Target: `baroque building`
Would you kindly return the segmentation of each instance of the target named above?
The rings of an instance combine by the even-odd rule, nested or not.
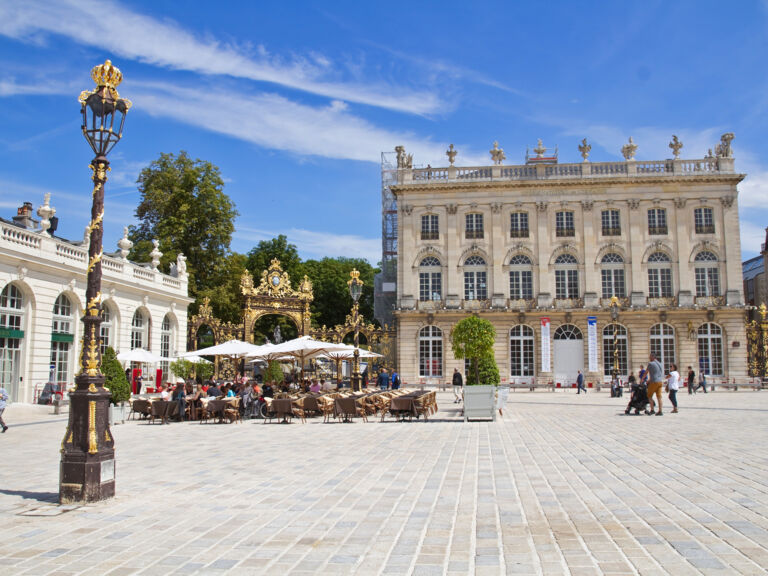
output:
[[[505,166],[503,150],[494,143],[489,166],[461,167],[454,165],[457,152],[452,145],[447,152],[449,167],[412,168],[412,159],[399,149],[396,176],[389,188],[397,204],[397,266],[395,315],[398,333],[397,366],[405,383],[449,381],[455,367],[464,372],[464,362],[454,359],[450,344],[451,326],[470,313],[491,320],[497,331],[495,355],[503,381],[570,386],[581,369],[589,383],[603,382],[616,366],[623,378],[647,362],[649,352],[655,352],[667,369],[674,361],[683,372],[689,365],[715,378],[742,379],[747,377],[743,287],[741,274],[737,185],[745,176],[735,172],[730,134],[724,134],[714,153],[692,161],[678,158],[682,143],[673,136],[671,160],[635,161],[637,146],[632,140],[621,149],[625,161],[591,162],[586,138],[579,147],[584,162],[563,165],[539,143],[524,165]]]
[[[49,206],[50,195],[46,195],[45,202],[38,210],[41,220],[34,220],[32,203],[25,202],[11,220],[0,218],[0,384],[9,391],[12,402],[33,402],[35,393],[51,376],[59,385],[73,385],[79,354],[85,298],[88,236],[81,241],[70,241],[51,235],[55,230],[55,210]],[[132,244],[125,235],[118,243],[118,251],[102,256],[102,296],[104,319],[101,329],[102,351],[111,346],[117,353],[143,347],[161,357],[168,358],[186,350],[187,308],[192,299],[188,297],[188,279],[184,257],[180,255],[169,276],[157,270],[161,255],[156,244],[151,263],[141,265],[126,260]],[[163,370],[163,379],[168,373],[168,361],[154,367]]]

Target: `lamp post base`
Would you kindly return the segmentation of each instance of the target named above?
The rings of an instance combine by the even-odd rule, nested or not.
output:
[[[91,503],[115,497],[115,466],[114,443],[109,427],[108,416],[110,392],[103,387],[104,376],[81,376],[76,379],[77,389],[70,394],[70,404],[69,421],[61,449],[59,499],[60,504]]]
[[[351,386],[353,391],[360,391],[361,389],[361,376],[358,374],[356,374],[352,376],[351,381]]]

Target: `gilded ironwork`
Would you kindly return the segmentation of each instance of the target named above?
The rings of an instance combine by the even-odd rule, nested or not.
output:
[[[97,90],[87,91],[82,91],[78,99],[81,104],[85,104],[89,96],[97,92],[100,88],[104,87],[108,89],[115,101],[121,98],[116,88],[122,81],[122,74],[118,68],[112,64],[110,60],[106,60],[104,64],[96,66],[91,70],[91,76],[97,87]],[[128,99],[122,99],[125,103],[127,111],[133,104]]]
[[[89,454],[96,454],[98,451],[98,442],[96,432],[96,401],[89,401],[89,408],[88,428],[89,432]]]
[[[746,322],[746,330],[748,351],[748,370],[751,377],[764,379],[768,378],[768,309],[764,303],[757,310],[760,318],[754,318]]]

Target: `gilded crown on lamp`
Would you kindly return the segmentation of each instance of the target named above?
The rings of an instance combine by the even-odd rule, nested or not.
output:
[[[103,87],[108,89],[115,100],[121,99],[116,88],[122,82],[123,76],[120,70],[112,64],[111,60],[107,59],[103,64],[93,67],[91,71],[91,77],[97,87],[95,91],[82,91],[78,99],[81,104],[85,102],[90,95],[93,94]],[[125,104],[126,111],[131,108],[132,103],[126,99],[122,99]]]

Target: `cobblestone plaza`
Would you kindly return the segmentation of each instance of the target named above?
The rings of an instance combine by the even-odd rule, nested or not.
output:
[[[449,393],[440,393],[440,410],[430,422],[323,424],[321,418],[285,425],[250,422],[228,425],[188,423],[163,426],[133,421],[113,427],[117,453],[117,498],[81,508],[57,506],[59,447],[67,420],[41,407],[13,405],[4,413],[11,430],[0,437],[0,573],[5,574],[192,574],[764,574],[768,561],[768,454],[766,450],[768,394],[745,391],[680,396],[681,413],[657,417],[623,416],[624,399],[611,399],[606,391],[578,396],[571,392],[512,392],[502,417],[494,423],[463,423]]]

